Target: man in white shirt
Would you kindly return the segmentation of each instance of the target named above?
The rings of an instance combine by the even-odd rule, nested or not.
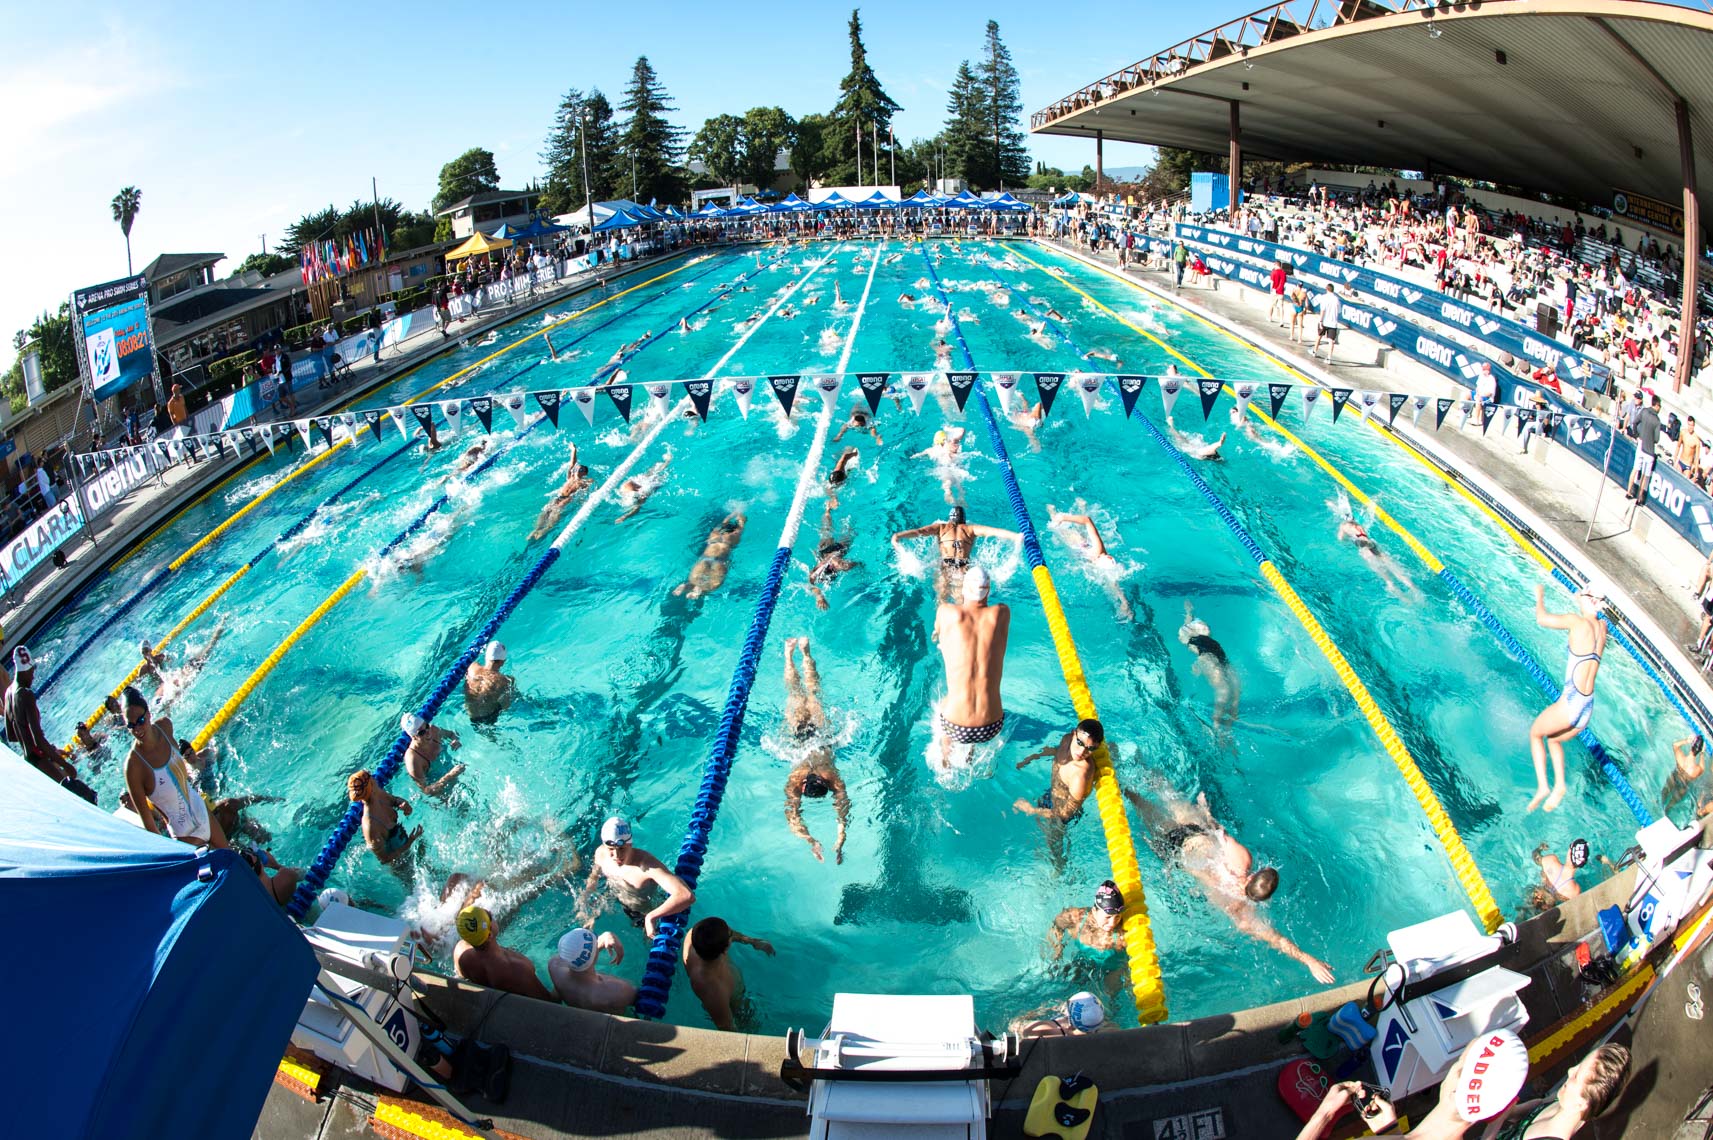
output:
[[[1326,291],[1314,301],[1319,316],[1316,340],[1311,350],[1311,357],[1318,357],[1319,347],[1323,339],[1328,343],[1327,362],[1332,363],[1341,326],[1341,315],[1342,303],[1335,283],[1329,283]]]

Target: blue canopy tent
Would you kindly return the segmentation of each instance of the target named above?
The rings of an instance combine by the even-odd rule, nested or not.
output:
[[[936,208],[942,206],[947,199],[943,196],[933,193],[924,188],[918,191],[909,198],[900,203],[901,206],[913,208]]]
[[[662,212],[665,218],[676,220],[682,219],[687,216],[674,205],[669,204]]]
[[[537,216],[531,219],[530,224],[520,230],[515,230],[508,235],[515,241],[526,241],[569,231],[571,227],[555,224]]]
[[[1058,206],[1073,206],[1079,204],[1081,200],[1080,195],[1076,192],[1072,191],[1053,201],[1051,205]]]
[[[153,835],[70,795],[7,749],[0,751],[0,903],[16,920],[8,973],[14,988],[6,1076],[36,1109],[25,1131],[67,1136],[245,1138],[252,1136],[272,1079],[318,970],[310,946],[234,851],[197,852],[186,844]]]
[[[900,204],[898,200],[890,198],[877,189],[869,196],[855,203],[856,208],[863,209],[896,209]]]
[[[853,208],[855,204],[835,190],[820,202],[815,204],[815,208],[819,210],[848,209]]]
[[[725,209],[714,202],[710,201],[705,203],[701,209],[690,215],[691,217],[708,218],[717,218],[724,215]]]
[[[952,209],[979,209],[986,208],[987,204],[984,200],[965,189],[956,196],[944,201],[942,205]]]
[[[1017,199],[1008,192],[1003,192],[994,198],[985,201],[988,208],[1001,211],[1020,212],[1028,211],[1033,208],[1030,204]]]
[[[637,216],[628,210],[615,210],[612,214],[596,223],[593,228],[593,232],[606,232],[640,226],[646,224],[646,219]]]
[[[506,223],[498,227],[487,236],[497,240],[516,240],[522,232],[519,228]]]
[[[791,193],[768,208],[773,212],[792,213],[812,211],[815,207],[795,194]]]

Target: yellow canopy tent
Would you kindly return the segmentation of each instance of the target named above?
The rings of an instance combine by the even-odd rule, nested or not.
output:
[[[503,250],[512,246],[513,242],[507,238],[495,239],[478,231],[463,243],[445,255],[447,261],[461,260],[470,256]]]

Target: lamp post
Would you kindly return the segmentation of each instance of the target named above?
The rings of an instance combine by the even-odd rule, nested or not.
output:
[[[589,244],[592,245],[593,222],[592,205],[592,186],[589,176],[586,142],[587,120],[583,107],[579,107],[579,139],[586,196],[586,221],[589,232]]]

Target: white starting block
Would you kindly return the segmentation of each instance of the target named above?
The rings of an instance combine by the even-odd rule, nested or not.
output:
[[[403,1091],[412,1077],[354,1025],[353,1017],[365,1016],[407,1057],[415,1057],[422,1037],[416,1013],[391,992],[380,990],[323,968],[320,982],[337,993],[337,997],[313,987],[291,1039],[293,1045],[395,1092]],[[407,924],[395,918],[373,914],[338,902],[325,908],[316,924],[302,932],[321,958],[339,961],[399,980],[399,969],[407,979],[412,963]]]
[[[1614,956],[1624,971],[1632,968],[1651,948],[1672,935],[1683,917],[1697,908],[1713,885],[1713,851],[1699,849],[1700,827],[1681,828],[1664,818],[1635,832],[1643,854],[1637,865],[1636,884],[1624,912],[1627,941],[1614,948]]]
[[[998,1042],[983,1040],[975,1026],[973,997],[837,994],[829,1024],[820,1039],[806,1039],[798,1029],[787,1036],[787,1059],[781,1067],[782,1078],[794,1084],[812,1080],[808,1109],[811,1140],[893,1140],[903,1136],[966,1140],[985,1140],[991,1107],[989,1079],[1013,1076],[1021,1068],[1017,1039],[1010,1035]]]
[[[1516,940],[1515,928],[1507,925],[1494,935],[1483,935],[1466,912],[1459,911],[1389,933],[1388,942],[1393,958],[1382,976],[1392,998],[1379,1013],[1370,1050],[1377,1081],[1394,1101],[1439,1082],[1470,1043],[1483,1034],[1500,1029],[1520,1030],[1529,1020],[1518,994],[1531,980],[1529,976],[1496,966],[1480,969],[1477,964]]]

